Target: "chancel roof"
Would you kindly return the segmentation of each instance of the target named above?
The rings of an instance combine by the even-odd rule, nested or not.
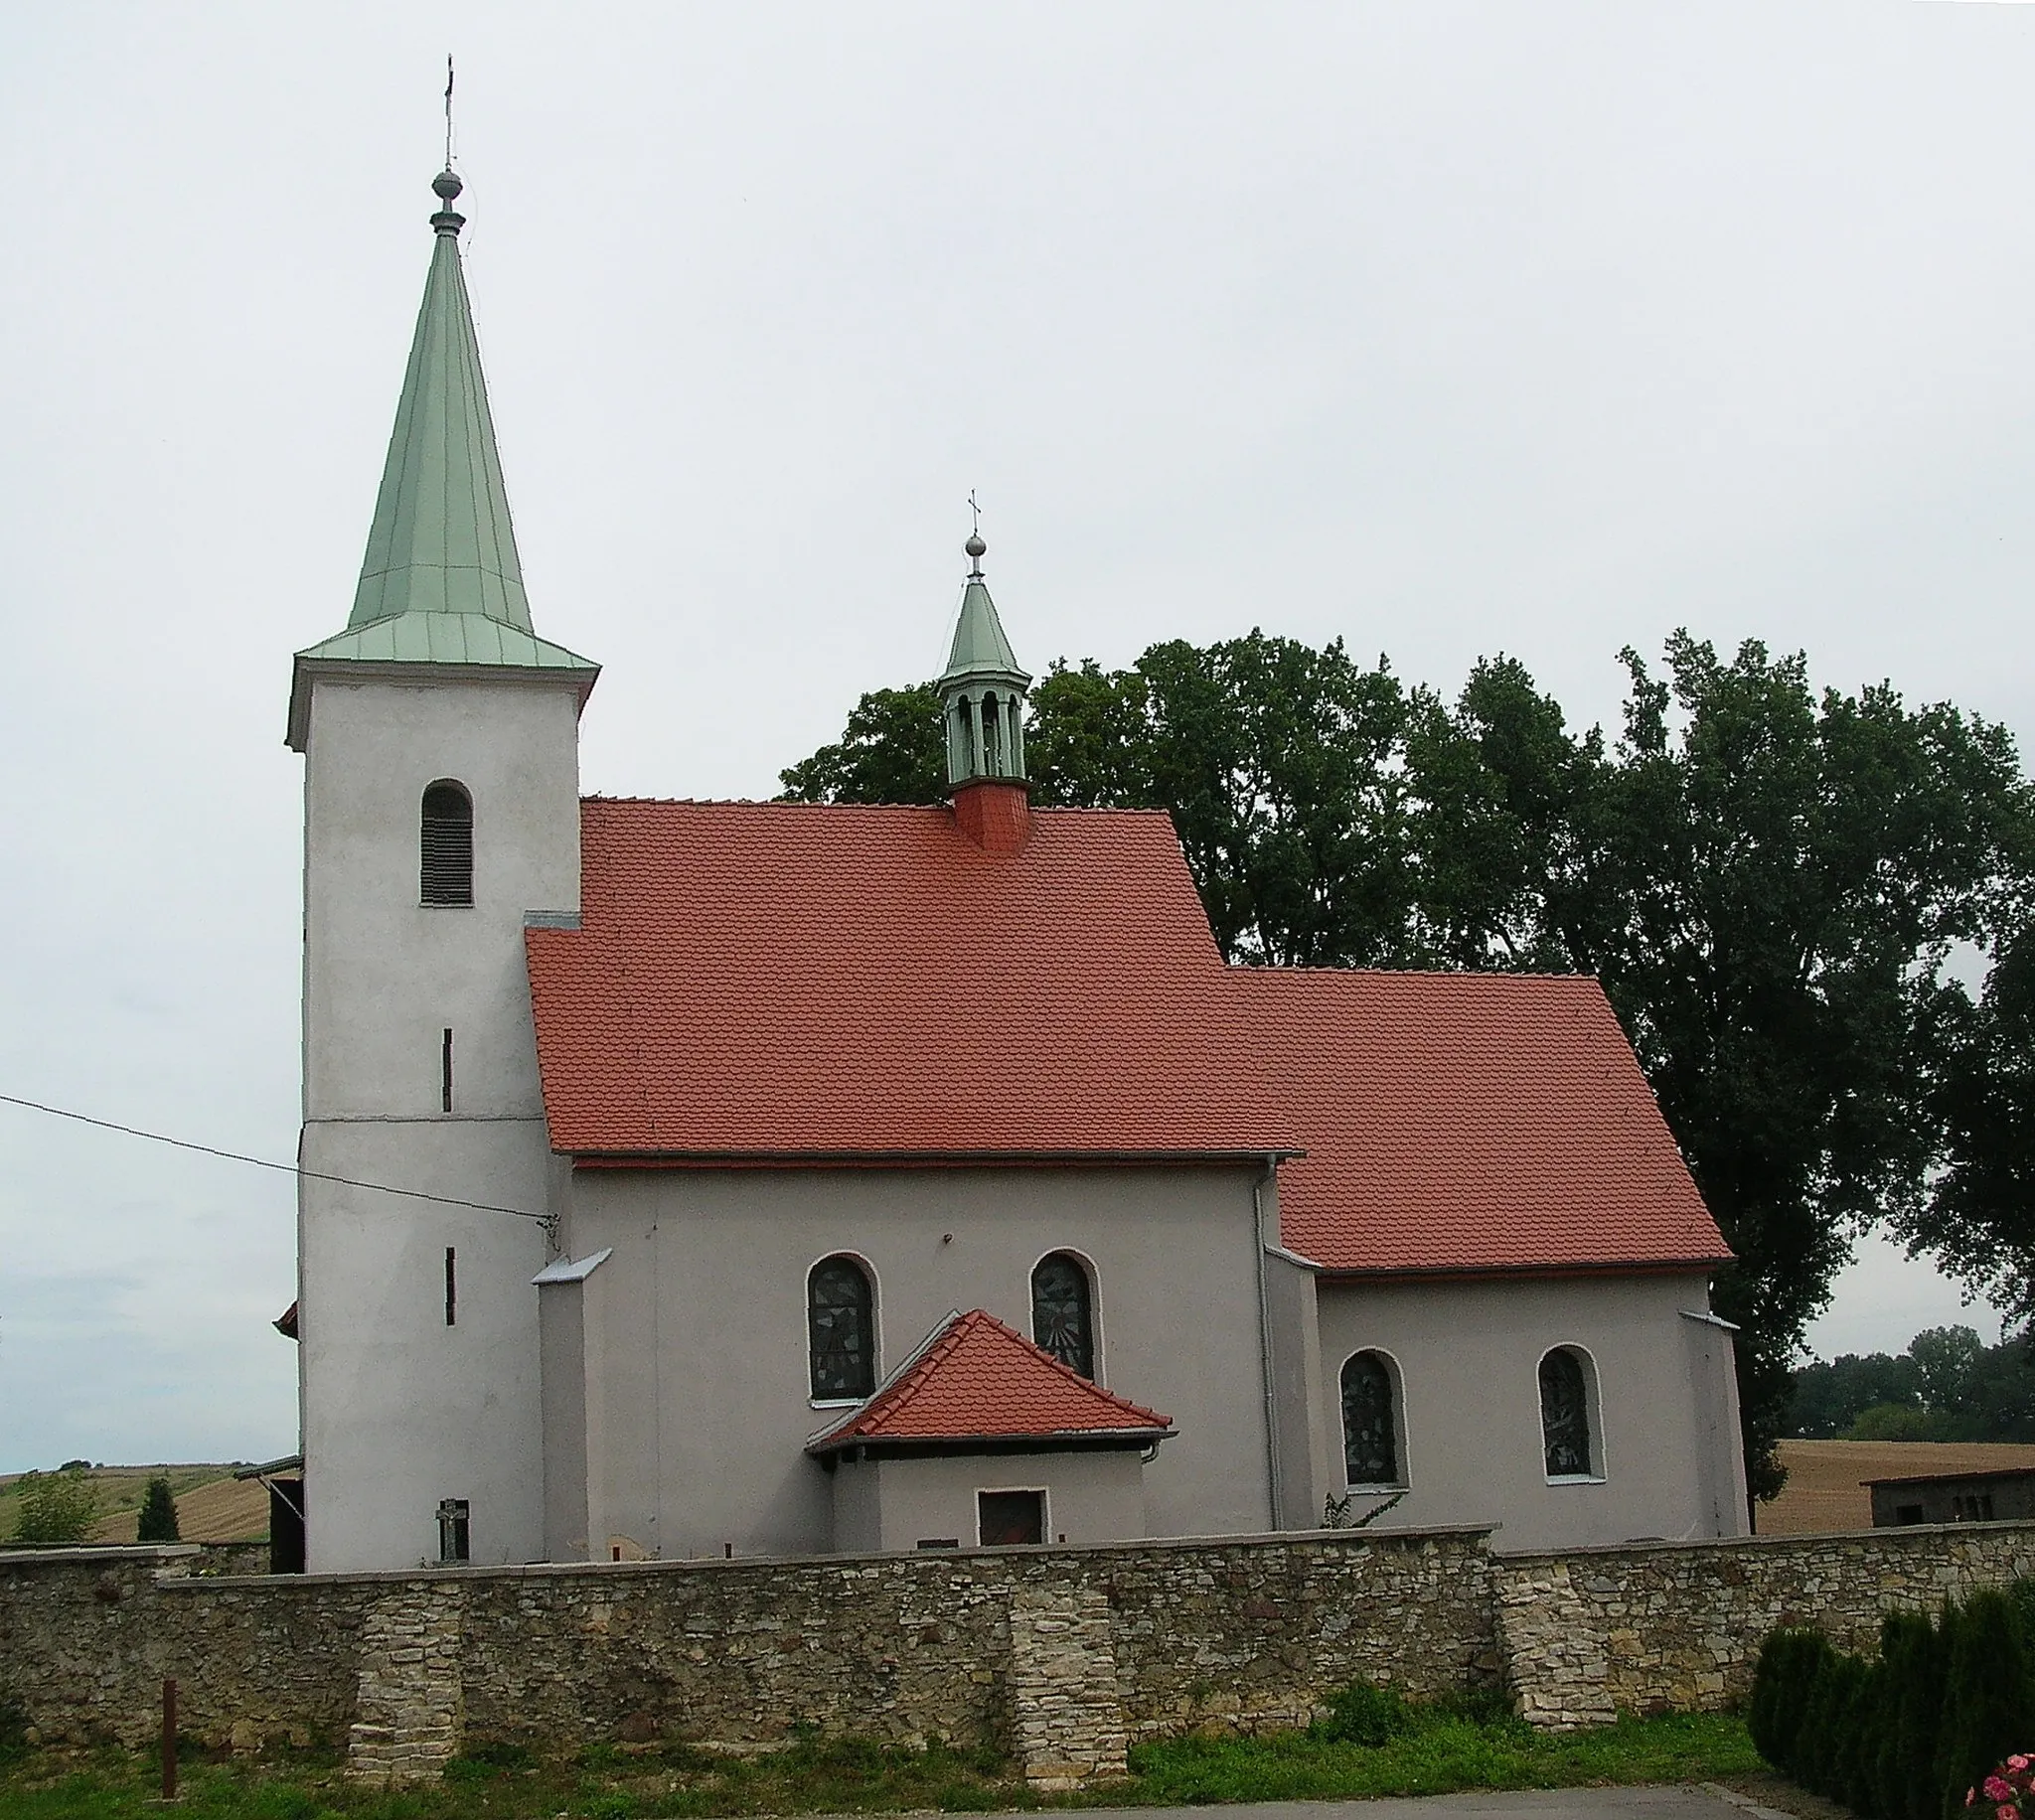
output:
[[[1332,1270],[1386,1274],[1726,1262],[1731,1255],[1701,1198],[1599,983],[1587,977],[1239,968],[1231,975],[1276,1101],[1296,1123],[1305,1154],[1280,1165],[1281,1230],[1289,1248]]]

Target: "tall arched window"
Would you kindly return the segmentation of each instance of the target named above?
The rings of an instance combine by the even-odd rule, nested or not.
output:
[[[1563,1347],[1549,1351],[1539,1363],[1539,1382],[1546,1475],[1551,1478],[1593,1476],[1595,1455],[1590,1418],[1588,1378],[1583,1361],[1573,1349]]]
[[[855,1259],[839,1255],[816,1264],[808,1278],[810,1382],[814,1399],[833,1400],[867,1397],[875,1389],[873,1292],[867,1274]]]
[[[429,785],[422,794],[420,825],[420,899],[423,904],[469,906],[473,903],[473,810],[471,798],[462,785],[442,779]]]
[[[1392,1371],[1384,1356],[1373,1351],[1359,1351],[1346,1360],[1339,1375],[1345,1447],[1345,1479],[1351,1487],[1402,1484],[1398,1453],[1397,1422]]]
[[[1085,1378],[1094,1378],[1094,1330],[1091,1284],[1081,1261],[1066,1253],[1053,1253],[1040,1261],[1031,1275],[1032,1333],[1036,1344]]]

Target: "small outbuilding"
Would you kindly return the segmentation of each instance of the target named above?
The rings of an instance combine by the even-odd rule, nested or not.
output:
[[[2035,1517],[2035,1466],[1885,1478],[1863,1481],[1870,1494],[1874,1527],[1980,1521],[2028,1520]]]

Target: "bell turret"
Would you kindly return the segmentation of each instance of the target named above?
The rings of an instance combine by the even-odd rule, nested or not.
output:
[[[964,545],[972,563],[965,585],[947,667],[939,681],[946,734],[949,789],[958,823],[977,843],[991,850],[1013,850],[1022,843],[1029,827],[1022,710],[1031,676],[1020,669],[984,579],[981,562],[987,547],[977,529]]]

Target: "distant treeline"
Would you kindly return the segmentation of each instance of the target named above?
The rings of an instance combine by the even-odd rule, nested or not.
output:
[[[1816,1361],[1794,1371],[1789,1435],[1800,1439],[1898,1441],[2035,1442],[2035,1350],[2021,1338],[1988,1348],[1970,1326],[1957,1325],[1930,1329],[1915,1336],[1904,1354],[1845,1354],[1830,1362]]]

